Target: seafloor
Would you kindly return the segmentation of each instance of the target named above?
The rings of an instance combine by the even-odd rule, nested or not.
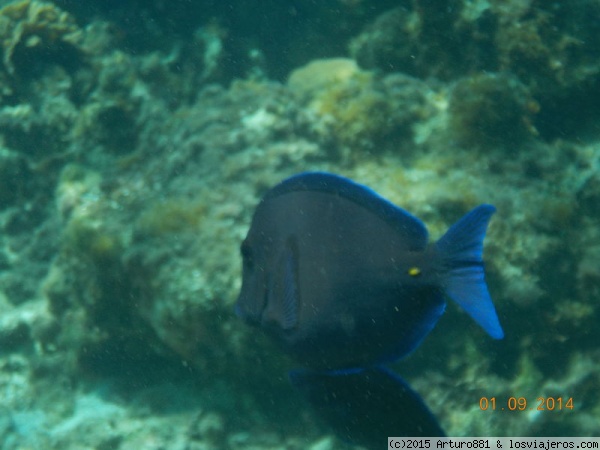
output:
[[[294,366],[255,330],[246,327],[231,311],[240,285],[239,245],[260,195],[284,177],[306,170],[329,170],[363,182],[424,220],[434,239],[471,207],[483,202],[498,206],[485,245],[487,280],[507,337],[494,342],[454,304],[416,353],[394,366],[423,396],[450,436],[599,436],[600,432],[600,0],[549,1],[543,0],[260,0],[168,0],[58,0],[54,2],[0,1],[0,317],[0,449],[120,449],[340,449],[348,446],[332,436],[288,384],[285,370]],[[562,399],[562,410],[538,410],[539,397]],[[509,397],[527,399],[527,409],[509,411]],[[481,411],[480,398],[496,398],[497,411]]]

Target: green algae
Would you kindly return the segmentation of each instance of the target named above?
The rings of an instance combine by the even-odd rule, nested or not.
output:
[[[159,236],[167,234],[185,232],[194,232],[205,218],[207,206],[199,199],[182,199],[167,199],[160,201],[149,207],[141,213],[136,226],[140,233],[151,236]]]

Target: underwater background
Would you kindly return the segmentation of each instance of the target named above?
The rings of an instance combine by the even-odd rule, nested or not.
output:
[[[354,449],[333,436],[288,383],[286,372],[295,365],[258,332],[244,325],[232,311],[242,281],[239,248],[261,195],[285,177],[307,170],[324,170],[344,175],[370,187],[425,221],[434,240],[463,214],[481,202],[497,206],[485,243],[486,278],[506,337],[493,341],[453,303],[420,348],[393,367],[419,392],[450,436],[598,436],[600,429],[600,0],[545,1],[541,0],[229,0],[57,0],[53,2],[0,0],[0,449],[310,449]],[[555,399],[556,407],[538,411],[539,397]],[[496,410],[482,410],[482,399],[496,398]]]

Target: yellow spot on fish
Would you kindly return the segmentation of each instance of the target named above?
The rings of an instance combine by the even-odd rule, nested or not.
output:
[[[421,271],[419,267],[412,267],[408,269],[408,273],[409,275],[414,277],[420,275],[421,273]]]

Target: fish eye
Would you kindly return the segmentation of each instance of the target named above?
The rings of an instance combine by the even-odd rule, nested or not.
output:
[[[411,277],[416,277],[420,275],[421,275],[421,269],[418,267],[414,266],[414,267],[409,268],[407,272]]]

